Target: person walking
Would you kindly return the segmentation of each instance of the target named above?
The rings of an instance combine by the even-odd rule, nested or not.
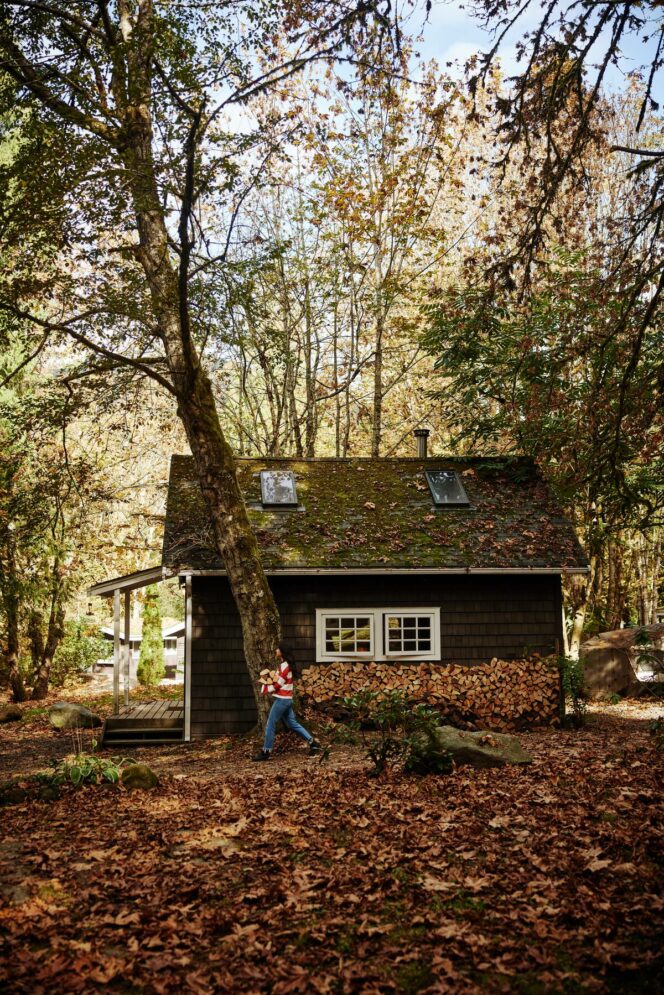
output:
[[[293,658],[291,650],[280,642],[276,651],[276,658],[278,662],[277,670],[272,681],[268,670],[261,672],[261,693],[272,695],[273,701],[266,726],[263,749],[251,758],[255,761],[266,761],[271,759],[278,722],[283,721],[288,728],[304,739],[309,745],[308,755],[315,755],[321,752],[321,748],[314,738],[297,720],[293,707]]]

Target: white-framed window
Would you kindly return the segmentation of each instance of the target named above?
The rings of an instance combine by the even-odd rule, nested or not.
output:
[[[324,659],[353,658],[372,658],[375,644],[374,617],[371,612],[355,614],[346,610],[319,612],[320,636],[322,655]]]
[[[338,659],[375,660],[385,661],[393,659],[440,660],[440,608],[404,608],[373,608],[357,613],[347,609],[317,609],[316,614],[316,657],[318,662]]]

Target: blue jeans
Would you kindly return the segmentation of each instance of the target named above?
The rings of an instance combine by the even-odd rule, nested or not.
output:
[[[263,749],[270,752],[273,748],[276,732],[279,721],[283,720],[288,728],[309,742],[313,742],[313,738],[297,720],[293,709],[292,700],[285,698],[274,698],[267,722]]]

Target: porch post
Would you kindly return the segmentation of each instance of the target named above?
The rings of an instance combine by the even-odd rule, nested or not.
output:
[[[124,704],[127,708],[129,704],[130,673],[132,654],[130,636],[130,625],[131,621],[130,608],[130,591],[128,588],[125,592],[124,619],[124,639],[125,643],[124,666]]]
[[[184,649],[185,653],[184,668],[184,741],[191,741],[191,669],[192,647],[192,575],[185,575],[185,638]]]
[[[120,671],[120,590],[115,588],[114,595],[114,645],[113,668],[113,715],[119,714],[119,693]]]

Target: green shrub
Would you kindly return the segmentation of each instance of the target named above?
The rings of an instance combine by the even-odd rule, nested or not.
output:
[[[65,634],[55,654],[50,674],[50,684],[55,687],[62,687],[67,679],[71,676],[89,671],[96,660],[105,657],[107,645],[104,639],[100,636],[96,625],[90,625],[88,620],[84,618],[76,618],[65,623]]]
[[[569,657],[561,656],[558,661],[561,677],[562,688],[566,700],[571,698],[572,706],[572,713],[569,717],[573,726],[577,728],[585,725],[586,715],[586,689],[583,659],[575,660]]]
[[[648,631],[643,628],[639,628],[634,637],[634,647],[636,654],[636,662],[637,666],[649,666],[655,675],[662,673],[664,666],[660,654],[655,650],[655,646]]]
[[[664,751],[664,719],[660,717],[650,722],[648,727],[650,735],[654,736],[654,745],[657,750]]]
[[[161,611],[159,601],[159,591],[157,585],[150,585],[145,590],[145,598],[142,615],[143,623],[139,660],[137,668],[137,679],[139,683],[145,686],[157,685],[163,678],[165,673]]]
[[[133,758],[123,758],[115,757],[107,759],[84,753],[79,753],[74,757],[51,761],[52,770],[40,773],[36,776],[41,783],[51,786],[59,786],[66,783],[70,783],[77,787],[86,784],[99,784],[103,782],[118,783],[123,768],[136,762]]]
[[[368,758],[373,764],[372,775],[377,776],[389,766],[401,763],[408,773],[448,773],[452,768],[451,757],[438,746],[436,731],[440,724],[439,715],[429,706],[416,703],[413,699],[399,691],[392,691],[382,696],[375,692],[365,690],[343,699],[343,704],[350,711],[351,719],[347,726],[349,730],[359,732]],[[378,730],[378,737],[370,738],[366,734],[369,729]]]

